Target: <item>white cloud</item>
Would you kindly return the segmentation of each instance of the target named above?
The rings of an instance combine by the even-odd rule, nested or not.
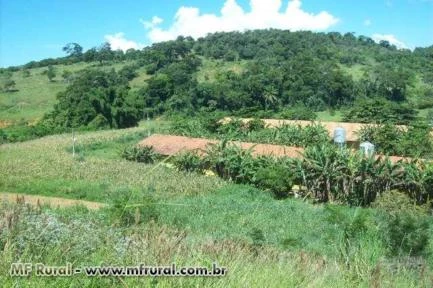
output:
[[[363,25],[369,27],[367,26],[371,26],[372,22],[370,19],[365,19],[363,23]]]
[[[131,48],[136,49],[140,49],[145,46],[144,45],[133,41],[132,40],[128,40],[124,37],[124,33],[120,32],[112,35],[105,35],[104,37],[107,42],[111,45],[112,50],[121,50],[125,51]]]
[[[150,29],[156,26],[157,25],[161,24],[163,21],[163,19],[162,19],[157,16],[153,16],[152,20],[150,21],[145,21],[141,19],[140,18],[140,22],[144,25],[146,29]]]
[[[376,43],[378,43],[383,40],[387,41],[391,44],[395,45],[398,49],[408,49],[408,46],[403,42],[397,39],[394,35],[390,34],[374,34],[373,33],[372,38]]]
[[[304,11],[301,7],[301,0],[293,0],[289,1],[283,0],[250,0],[251,11],[244,11],[242,7],[234,0],[226,0],[221,10],[221,15],[211,14],[202,14],[198,8],[192,7],[180,7],[175,15],[173,24],[168,29],[164,29],[159,26],[163,20],[155,15],[151,21],[140,20],[148,31],[147,36],[152,43],[175,39],[178,35],[189,36],[196,38],[205,36],[209,33],[226,31],[242,31],[256,29],[264,29],[268,28],[287,29],[294,31],[299,30],[307,30],[320,31],[325,30],[334,25],[340,20],[326,11],[322,11],[316,14]],[[287,3],[285,9],[280,13],[283,3]]]

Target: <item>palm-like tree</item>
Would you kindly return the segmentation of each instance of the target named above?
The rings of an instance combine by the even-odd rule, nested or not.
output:
[[[278,92],[276,88],[272,86],[269,86],[265,88],[262,96],[265,104],[265,109],[267,112],[269,104],[275,104],[278,100]]]

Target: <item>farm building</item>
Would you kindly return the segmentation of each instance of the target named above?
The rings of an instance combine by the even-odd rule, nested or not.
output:
[[[154,135],[147,137],[138,144],[140,146],[152,146],[155,152],[162,155],[167,156],[175,155],[185,151],[196,151],[200,154],[205,153],[207,146],[211,144],[215,144],[219,142],[218,140],[213,140],[201,138],[196,138],[180,136],[166,135],[154,134]],[[244,149],[252,149],[252,154],[256,156],[264,155],[275,156],[286,156],[292,158],[301,158],[304,151],[304,149],[300,147],[296,147],[268,144],[263,144],[244,142],[233,141],[232,144],[239,145]],[[411,158],[395,156],[389,156],[391,162],[395,163],[401,160],[411,160]],[[376,155],[376,157],[385,157],[382,155]]]

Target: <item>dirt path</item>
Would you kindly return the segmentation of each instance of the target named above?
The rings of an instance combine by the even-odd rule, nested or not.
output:
[[[11,202],[22,202],[27,203],[33,205],[38,205],[39,201],[40,205],[47,204],[53,207],[69,207],[79,205],[85,206],[89,209],[95,210],[106,206],[106,204],[81,200],[65,199],[66,198],[51,197],[35,195],[30,195],[14,193],[8,193],[0,192],[0,202],[6,201]]]
[[[13,124],[11,123],[13,122],[6,120],[0,120],[0,129],[3,128],[5,128]]]

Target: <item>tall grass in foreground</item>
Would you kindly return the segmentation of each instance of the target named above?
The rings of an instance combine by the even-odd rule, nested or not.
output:
[[[5,287],[144,287],[318,287],[432,287],[432,274],[423,263],[421,269],[414,269],[403,263],[392,263],[379,259],[375,264],[371,264],[368,238],[348,256],[350,260],[349,265],[344,260],[334,259],[302,251],[286,251],[261,243],[250,243],[240,240],[203,238],[197,242],[188,230],[172,228],[151,221],[146,223],[128,228],[112,226],[107,223],[103,213],[93,213],[80,209],[58,210],[34,209],[27,206],[4,204],[0,205],[0,228],[0,282]],[[196,277],[176,278],[96,278],[76,276],[70,278],[54,277],[36,277],[14,278],[8,276],[10,264],[17,261],[22,262],[39,262],[55,265],[62,265],[66,262],[73,263],[74,267],[101,265],[135,265],[140,262],[150,265],[168,265],[174,262],[179,266],[209,266],[215,262],[228,268],[228,276],[213,278]]]

